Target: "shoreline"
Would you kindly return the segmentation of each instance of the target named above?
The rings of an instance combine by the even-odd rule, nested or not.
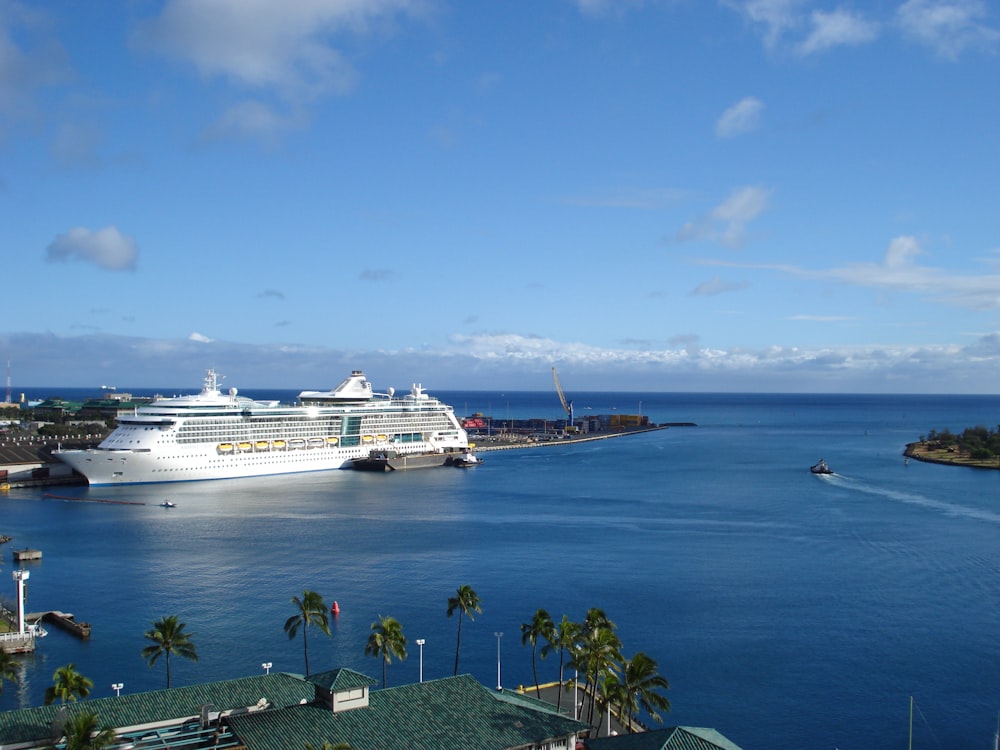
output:
[[[929,449],[927,442],[919,442],[908,443],[903,453],[905,457],[928,463],[969,468],[991,470],[1000,470],[1000,456],[996,459],[973,459],[956,451],[952,452],[945,449]]]
[[[529,448],[549,447],[619,438],[637,434],[665,430],[671,427],[693,427],[698,425],[690,422],[673,423],[622,430],[615,432],[560,436],[550,440],[521,440],[490,444],[481,444],[478,439],[481,436],[470,436],[470,444],[474,443],[476,452],[483,452]]]

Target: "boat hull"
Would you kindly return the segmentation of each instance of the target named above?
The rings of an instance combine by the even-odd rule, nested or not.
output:
[[[95,449],[61,452],[58,457],[88,479],[88,484],[96,486],[214,480],[338,470],[351,468],[354,460],[368,457],[369,449],[360,447],[355,449],[331,448],[220,454],[214,447],[200,452],[192,451],[185,455],[163,455],[125,451],[110,451]],[[431,446],[414,444],[414,459],[401,456],[393,462],[416,461],[416,457],[427,452]],[[440,456],[439,463],[443,463],[446,457]]]

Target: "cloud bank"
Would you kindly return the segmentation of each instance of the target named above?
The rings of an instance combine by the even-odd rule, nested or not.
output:
[[[196,387],[207,367],[215,367],[242,388],[331,388],[353,369],[362,369],[381,387],[405,388],[417,381],[437,390],[548,390],[551,386],[551,366],[572,375],[575,389],[595,391],[993,393],[1000,356],[1000,332],[980,336],[967,345],[876,345],[829,347],[768,346],[760,349],[699,347],[695,336],[683,337],[660,348],[610,348],[507,333],[455,334],[444,348],[351,351],[322,347],[241,344],[194,333],[186,340],[158,340],[97,334],[68,337],[22,333],[0,336],[2,350],[10,353],[19,387],[85,386],[106,382],[149,388]],[[63,366],[67,360],[76,363],[71,373]]]

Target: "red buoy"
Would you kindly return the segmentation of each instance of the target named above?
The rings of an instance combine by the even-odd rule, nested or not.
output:
[[[332,605],[330,610],[332,614],[337,615],[340,613],[340,609],[339,605],[337,601],[334,601]]]

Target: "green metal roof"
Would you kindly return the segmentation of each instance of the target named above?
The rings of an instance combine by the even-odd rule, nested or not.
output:
[[[319,748],[325,740],[334,744],[345,742],[357,750],[438,750],[443,747],[501,750],[533,745],[579,733],[589,725],[552,711],[505,699],[503,695],[486,688],[469,675],[455,677],[396,687],[372,692],[368,707],[333,713],[330,709],[313,703],[229,718],[235,734],[252,750],[302,750],[307,742]]]
[[[707,728],[678,726],[644,732],[596,739],[587,739],[583,741],[588,750],[742,750],[715,729]]]
[[[96,713],[101,725],[107,724],[117,729],[156,723],[181,723],[185,720],[199,718],[203,706],[211,704],[210,712],[229,711],[256,706],[261,699],[278,708],[314,700],[314,687],[300,677],[283,673],[273,673],[226,681],[179,687],[163,690],[67,703],[65,707],[70,716],[80,712]],[[0,746],[41,740],[48,745],[52,724],[63,706],[55,705],[0,712]]]
[[[377,685],[379,681],[366,675],[347,668],[340,668],[331,671],[315,674],[305,678],[308,682],[331,692],[338,692]]]

